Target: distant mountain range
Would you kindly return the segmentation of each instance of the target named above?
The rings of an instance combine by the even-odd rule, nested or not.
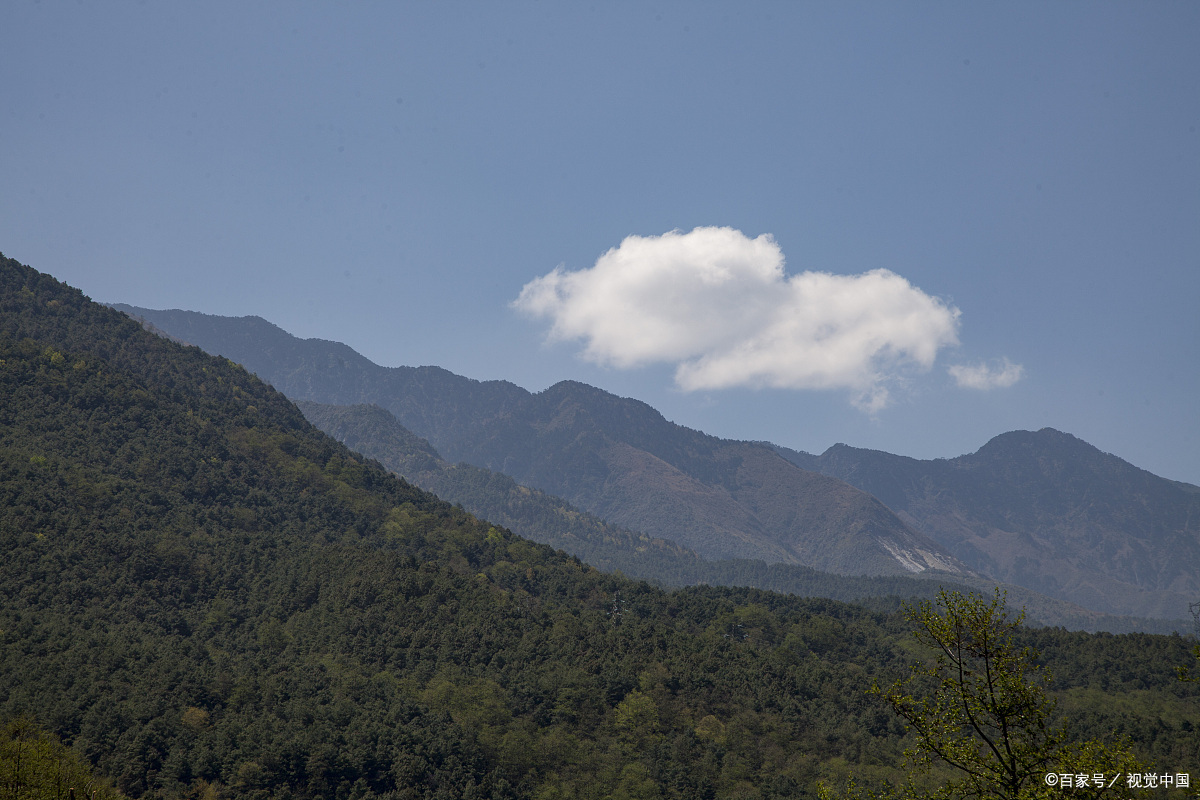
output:
[[[575,382],[562,382],[536,395],[504,381],[478,382],[435,367],[380,368],[342,343],[298,339],[259,317],[227,318],[182,311],[159,311],[116,305],[165,334],[237,361],[295,400],[337,405],[376,404],[447,458],[501,473],[652,541],[672,542],[707,559],[756,559],[855,575],[939,574],[966,582],[981,576],[1016,584],[1105,613],[1182,619],[1200,591],[1200,488],[1160,479],[1059,431],[1002,434],[973,455],[951,460],[923,461],[838,445],[818,457],[765,443],[722,440],[670,423],[648,405]]]
[[[288,399],[236,364],[150,335],[126,316],[92,303],[78,291],[0,255],[0,753],[6,797],[32,797],[30,773],[47,777],[47,797],[99,788],[65,781],[70,774],[48,737],[29,735],[41,725],[133,798],[465,798],[513,800],[553,797],[810,797],[816,780],[838,769],[901,759],[903,731],[867,700],[863,689],[906,668],[902,619],[828,601],[706,586],[671,593],[597,570],[450,506],[319,432]],[[1141,637],[1160,645],[1161,659],[1146,676],[1163,686],[1186,651],[1169,637]]]
[[[1068,434],[1048,428],[1036,432],[1016,431],[996,436],[975,453],[951,459],[920,460],[837,444],[818,457],[776,446],[776,450],[799,466],[843,479],[880,499],[909,523],[936,540],[964,562],[984,574],[1103,611],[1163,617],[1181,616],[1190,601],[1200,599],[1200,488],[1155,476]]]
[[[896,782],[911,736],[866,689],[908,673],[917,654],[905,618],[826,600],[731,587],[658,588],[599,570],[452,506],[317,430],[291,401],[235,363],[149,334],[135,322],[49,277],[0,255],[0,712],[11,787],[32,765],[62,791],[66,774],[50,737],[26,735],[37,723],[131,797],[528,799],[554,797],[809,798],[819,782],[860,774]],[[1190,642],[1178,636],[1105,636],[1023,628],[1016,633],[1055,672],[1051,690],[1078,741],[1126,736],[1142,764],[1195,756],[1188,688],[1176,680],[1175,666],[1191,662]],[[307,411],[365,446],[387,446],[421,472],[457,471],[493,499],[524,496],[549,514],[582,515],[484,469],[451,467],[385,410],[361,407]],[[589,539],[603,523],[582,519],[567,530]],[[647,539],[607,528],[615,544]]]
[[[373,405],[340,406],[301,402],[298,407],[315,426],[359,452],[377,460],[397,474],[480,517],[505,526],[520,535],[571,553],[593,566],[669,586],[744,586],[800,595],[871,604],[879,608],[894,608],[896,598],[932,598],[941,587],[989,592],[997,582],[983,577],[954,576],[932,570],[907,576],[840,576],[795,564],[771,563],[749,559],[702,560],[694,551],[672,542],[621,528],[575,508],[561,498],[517,483],[509,476],[462,462],[453,465],[443,460],[431,444],[404,428],[389,411]],[[1025,609],[1031,622],[1082,630],[1170,632],[1187,628],[1179,623],[1099,613],[1013,584],[1003,584],[1011,604]]]
[[[442,459],[430,443],[407,430],[389,411],[374,405],[335,406],[301,401],[298,406],[312,424],[355,450],[374,459],[411,482],[465,508],[470,513],[506,527],[524,537],[561,549],[596,567],[669,586],[715,585],[742,586],[849,601],[883,597],[933,597],[940,587],[955,585],[944,573],[868,577],[838,576],[799,565],[748,559],[706,560],[680,544],[617,526],[576,508],[560,497],[520,484],[508,475],[462,462],[453,465]],[[1126,630],[1146,629],[1134,620],[1102,620],[1090,617],[1084,610],[1029,593],[1013,593],[1013,601],[1036,608],[1040,618],[1073,623],[1075,627]]]
[[[181,311],[160,312],[116,305],[174,337],[242,364],[294,400],[340,405],[375,404],[392,412],[402,425],[430,442],[447,460],[465,462],[509,475],[520,483],[554,494],[610,523],[675,542],[709,559],[742,558],[796,564],[848,575],[900,575],[935,570],[966,576],[972,572],[929,538],[915,531],[876,499],[842,481],[797,467],[764,444],[723,440],[670,423],[649,405],[568,380],[535,394],[503,381],[478,382],[435,367],[379,367],[344,345],[320,340],[299,340],[258,317],[228,318]]]

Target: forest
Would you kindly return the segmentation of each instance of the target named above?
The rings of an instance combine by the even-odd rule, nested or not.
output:
[[[700,586],[670,591],[597,570],[549,546],[532,543],[416,488],[315,429],[289,400],[235,364],[147,333],[137,323],[47,276],[0,256],[0,688],[0,716],[7,725],[0,778],[19,797],[9,755],[38,740],[46,752],[65,752],[130,798],[810,798],[852,776],[865,786],[899,780],[914,735],[871,688],[901,679],[928,653],[913,638],[914,623],[893,604],[873,608],[753,589]],[[1095,740],[1126,748],[1151,769],[1200,775],[1200,686],[1179,679],[1178,667],[1195,664],[1194,641],[1178,635],[1097,634],[1019,627],[1015,642],[1035,650],[1056,715],[1074,741]],[[1182,800],[1188,791],[1172,787],[1153,793]]]
[[[894,608],[896,597],[934,597],[944,581],[901,576],[856,576],[836,575],[795,564],[774,563],[745,559],[707,560],[675,543],[613,525],[538,489],[522,485],[509,476],[466,463],[448,464],[430,444],[402,426],[389,411],[374,405],[338,406],[301,401],[296,404],[312,424],[358,452],[379,461],[389,470],[480,517],[509,528],[527,538],[567,552],[596,567],[670,587],[702,584],[748,586],[787,593],[854,601],[872,600]]]

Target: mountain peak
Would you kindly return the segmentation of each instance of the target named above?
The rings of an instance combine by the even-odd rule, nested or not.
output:
[[[998,435],[989,441],[972,456],[963,456],[955,460],[960,462],[975,459],[1011,461],[1015,464],[1028,462],[1030,458],[1036,459],[1043,470],[1055,471],[1065,468],[1073,471],[1086,470],[1112,473],[1128,471],[1145,472],[1114,455],[1105,452],[1074,435],[1047,427],[1034,431],[1017,430]]]
[[[1025,445],[1034,444],[1065,443],[1074,443],[1087,444],[1082,440],[1070,434],[1051,427],[1044,427],[1036,431],[1024,430],[1009,431],[997,435],[984,445],[984,449],[996,443],[1017,443]]]
[[[971,567],[998,578],[1110,613],[1181,617],[1200,585],[1200,547],[1195,520],[1200,518],[1200,503],[1197,491],[1156,476],[1063,431],[1047,427],[1036,431],[1018,430],[997,435],[974,453],[943,460],[920,460],[838,445],[804,464],[872,493],[903,519],[941,544]]]

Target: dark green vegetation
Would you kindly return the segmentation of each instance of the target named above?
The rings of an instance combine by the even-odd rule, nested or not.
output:
[[[452,465],[444,461],[430,443],[404,428],[391,413],[377,406],[337,406],[300,402],[299,409],[319,428],[351,448],[377,460],[408,481],[524,537],[561,549],[604,571],[620,570],[623,574],[668,586],[716,585],[741,586],[849,601],[869,601],[874,608],[897,609],[897,597],[934,597],[942,586],[954,586],[951,582],[920,576],[837,576],[798,565],[739,559],[709,561],[674,543],[619,528],[539,490],[520,485],[511,477],[465,463]],[[1026,609],[1033,621],[1083,630],[1170,632],[1178,626],[1153,620],[1104,616],[1012,585],[1007,589],[1014,603]],[[989,592],[992,582],[959,575],[957,581]]]
[[[973,455],[949,460],[921,461],[838,445],[819,457],[768,445],[720,440],[667,422],[647,405],[568,381],[534,395],[506,381],[473,381],[434,367],[380,368],[341,343],[297,339],[260,318],[226,318],[181,311],[155,311],[118,306],[176,337],[238,361],[293,399],[340,405],[377,404],[448,459],[503,473],[651,542],[666,539],[709,560],[744,559],[801,564],[841,574],[901,574],[908,568],[972,569],[983,577],[1042,594],[1040,598],[1009,592],[1036,617],[1090,629],[1186,629],[1186,604],[1200,594],[1200,488],[1163,480],[1058,431],[1004,434]],[[1097,613],[1171,620],[1162,627],[1135,619],[1099,620]],[[842,480],[874,496],[854,493],[845,484],[817,481],[814,471]],[[1078,604],[1074,612],[1045,602],[1045,595]],[[763,449],[774,449],[800,470],[791,470]],[[761,586],[788,588],[774,573]],[[950,580],[971,583],[965,571]],[[687,583],[664,572],[659,579]]]
[[[1193,672],[1193,669],[1200,668],[1200,643],[1193,648],[1193,654],[1196,660],[1196,665],[1181,665],[1177,668],[1179,675],[1180,681],[1200,683],[1200,670]],[[1200,638],[1200,602],[1190,604],[1189,610],[1193,613],[1195,634]]]
[[[1140,763],[1124,743],[1112,747],[1096,741],[1070,742],[1065,723],[1051,723],[1055,705],[1046,692],[1052,677],[1036,664],[1037,652],[1015,642],[1023,614],[1010,618],[999,590],[990,601],[978,595],[942,592],[935,603],[923,602],[908,612],[916,624],[915,637],[930,652],[913,674],[886,690],[873,686],[873,692],[882,695],[915,735],[918,743],[909,753],[911,776],[902,795],[919,798],[994,797],[1009,800],[1039,797],[1061,793],[1091,797],[1142,794],[1123,785],[1113,787],[1108,778],[1149,770],[1149,765]],[[1056,792],[1048,788],[1044,779],[1047,772],[1087,776],[1088,784]],[[931,786],[925,777],[939,767],[949,768],[955,778]]]
[[[824,783],[818,788],[821,800],[955,800],[959,798],[1006,800],[1033,800],[1147,797],[1153,784],[1142,778],[1168,774],[1139,759],[1125,741],[1072,740],[1065,723],[1054,721],[1056,704],[1048,692],[1052,679],[1033,648],[1019,644],[1021,615],[1009,616],[1002,593],[997,589],[990,600],[974,593],[940,592],[935,602],[923,601],[905,611],[916,626],[914,637],[924,652],[909,676],[885,688],[874,684],[871,693],[884,698],[913,734],[917,744],[906,752],[907,776],[903,782],[886,781],[864,787],[851,778],[841,795]],[[1173,773],[1168,779],[1174,786],[1181,773]]]
[[[297,405],[311,423],[350,448],[376,460],[411,483],[431,491],[439,497],[462,506],[471,513],[508,528],[523,536],[564,550],[605,571],[620,570],[630,576],[643,578],[701,562],[693,552],[671,542],[613,526],[544,492],[519,485],[511,477],[464,463],[453,465],[446,462],[428,442],[404,428],[391,413],[377,406],[334,406],[299,401]]]
[[[226,318],[182,311],[155,311],[115,305],[175,337],[239,362],[294,400],[340,405],[375,404],[390,411],[404,427],[429,441],[446,460],[467,463],[511,476],[519,483],[555,495],[609,523],[684,546],[707,559],[749,559],[792,564],[847,575],[905,575],[928,568],[964,575],[969,572],[935,543],[913,530],[873,497],[841,481],[796,467],[766,445],[719,439],[669,422],[648,405],[569,380],[534,395],[506,381],[477,382],[434,367],[380,368],[341,343],[297,339],[258,317]]]
[[[31,715],[134,797],[544,798],[561,797],[767,798],[812,796],[817,777],[836,780],[848,770],[883,777],[895,775],[906,740],[887,708],[864,692],[874,678],[887,682],[907,669],[908,625],[902,618],[835,603],[743,589],[695,588],[670,593],[610,575],[481,521],[400,480],[312,427],[285,397],[229,361],[153,336],[129,319],[12,260],[0,260],[0,671],[0,716]],[[1146,759],[1168,770],[1198,763],[1195,687],[1175,679],[1191,643],[1180,637],[1020,631],[1044,652],[1075,734],[1090,739],[1125,732]]]
[[[506,475],[465,463],[452,465],[443,460],[431,444],[404,428],[391,413],[377,406],[338,406],[301,402],[297,405],[311,422],[337,440],[379,462],[408,481],[524,537],[563,550],[600,569],[669,586],[735,585],[843,600],[892,597],[935,597],[941,582],[899,576],[861,577],[837,576],[797,565],[747,560],[706,561],[688,549],[667,540],[657,539],[609,524],[586,512],[581,512],[559,498],[522,485]]]

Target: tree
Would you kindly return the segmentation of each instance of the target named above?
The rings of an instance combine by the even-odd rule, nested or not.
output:
[[[0,726],[0,798],[56,798],[75,797],[99,800],[123,800],[123,796],[113,789],[107,780],[94,778],[90,767],[74,752],[40,727],[29,716],[20,716]]]
[[[906,785],[877,792],[863,792],[851,783],[848,794],[857,800],[897,796],[906,800],[954,798],[999,798],[1003,800],[1025,800],[1045,796],[1097,797],[1116,790],[1129,797],[1124,776],[1140,767],[1130,752],[1097,742],[1070,742],[1065,725],[1053,721],[1055,705],[1046,693],[1052,676],[1036,664],[1037,653],[1017,646],[1014,635],[1024,618],[1023,612],[1011,618],[1004,606],[1004,595],[998,589],[992,599],[942,590],[934,603],[923,601],[908,610],[907,617],[917,625],[914,633],[918,643],[931,651],[932,657],[913,665],[911,675],[886,689],[873,685],[871,693],[883,698],[904,721],[918,743],[908,751],[909,771]],[[1094,784],[1096,775],[1107,776]]]
[[[1192,669],[1186,666],[1181,666],[1177,668],[1180,680],[1187,682],[1200,682],[1200,674],[1193,674]],[[1195,628],[1197,637],[1200,637],[1200,602],[1189,604],[1189,608],[1195,621]],[[1194,648],[1194,654],[1198,662],[1200,662],[1200,644]]]

